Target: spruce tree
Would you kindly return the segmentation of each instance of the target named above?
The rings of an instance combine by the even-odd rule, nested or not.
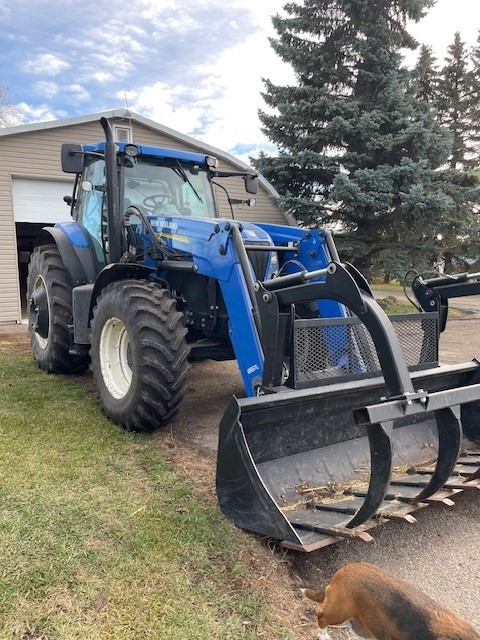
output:
[[[439,72],[437,68],[437,61],[430,46],[422,44],[420,48],[417,62],[412,72],[412,82],[414,89],[416,98],[424,103],[428,104],[436,111],[438,107],[439,93]]]
[[[470,55],[471,68],[469,73],[470,79],[469,95],[468,100],[470,127],[470,145],[469,149],[472,155],[470,159],[470,166],[474,169],[480,169],[480,32],[479,30],[476,44],[472,49]]]
[[[441,78],[439,84],[439,97],[438,106],[441,122],[448,127],[453,137],[453,143],[451,155],[449,159],[449,166],[453,169],[468,167],[469,163],[469,155],[471,155],[470,134],[470,119],[469,115],[470,103],[470,86],[471,76],[468,70],[469,57],[465,44],[461,39],[459,32],[454,35],[454,42],[448,48],[444,66],[441,71]]]
[[[401,48],[414,49],[416,44],[406,29],[407,20],[419,20],[433,0],[304,0],[303,4],[290,2],[284,7],[287,16],[275,16],[272,20],[278,36],[270,43],[280,57],[295,69],[296,85],[280,86],[265,80],[264,99],[271,111],[259,111],[264,131],[280,150],[275,158],[261,154],[255,164],[282,195],[281,202],[303,224],[328,224],[342,228],[343,249],[366,276],[371,276],[371,268],[390,261],[390,270],[400,274],[412,263],[431,258],[455,208],[455,203],[435,179],[434,170],[446,161],[450,152],[450,136],[435,120],[433,113],[415,98],[409,83],[409,73],[402,65]]]
[[[451,271],[467,268],[467,259],[478,254],[479,222],[476,212],[478,197],[478,173],[474,170],[478,165],[478,151],[475,153],[475,134],[479,131],[478,112],[478,86],[475,90],[475,49],[471,55],[473,66],[465,46],[457,32],[454,37],[454,42],[448,49],[444,65],[440,73],[436,73],[434,59],[428,46],[422,46],[417,64],[413,72],[413,87],[416,98],[428,108],[433,108],[437,114],[437,120],[448,129],[452,137],[452,149],[446,165],[435,172],[435,182],[452,201],[454,208],[454,215],[447,216],[443,230],[439,231],[441,238],[438,249],[446,263],[446,268]]]

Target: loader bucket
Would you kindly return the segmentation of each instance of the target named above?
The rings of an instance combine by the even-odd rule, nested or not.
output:
[[[309,349],[309,376],[297,366],[295,388],[252,398],[232,399],[220,425],[217,470],[217,496],[223,513],[240,527],[279,540],[286,547],[307,552],[347,537],[371,541],[368,529],[386,520],[403,519],[413,522],[412,512],[434,501],[449,502],[459,490],[479,487],[480,452],[463,452],[464,443],[461,422],[463,418],[467,435],[480,435],[480,366],[478,362],[442,367],[426,360],[436,357],[436,345],[427,357],[426,346],[433,344],[422,330],[415,363],[409,363],[409,375],[415,392],[403,398],[389,395],[386,371],[380,371],[376,351],[370,349],[368,358],[359,356],[370,336],[359,330],[358,319],[345,318],[341,327],[342,341],[349,332],[352,336],[350,354],[353,365],[349,371],[336,352],[336,365],[332,357],[333,333],[341,321],[314,320],[307,323],[315,332],[329,331],[328,340],[316,340],[316,344],[327,343],[330,354],[319,353],[316,365],[313,349]],[[409,328],[404,339],[403,352],[411,348],[412,332]],[[424,330],[427,321],[421,313],[414,316]],[[300,320],[296,329],[304,329]],[[361,359],[363,371],[357,370]]]

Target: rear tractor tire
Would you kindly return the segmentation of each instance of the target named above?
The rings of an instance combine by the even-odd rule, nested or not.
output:
[[[77,355],[69,353],[70,345],[70,339],[68,326],[72,317],[72,285],[70,276],[64,264],[56,245],[44,245],[35,248],[32,254],[28,270],[27,285],[27,302],[29,329],[30,338],[34,357],[39,367],[44,370],[51,373],[73,374],[82,373],[88,368],[90,360],[88,355]]]
[[[166,424],[178,410],[183,397],[187,377],[189,348],[185,340],[186,330],[183,324],[183,316],[178,310],[168,291],[158,284],[144,280],[125,280],[109,284],[98,298],[92,321],[91,350],[92,367],[94,379],[104,413],[115,422],[130,431],[150,432]]]

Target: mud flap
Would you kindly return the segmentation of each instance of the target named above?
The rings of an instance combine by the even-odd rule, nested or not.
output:
[[[315,549],[341,538],[372,539],[365,531],[376,523],[371,519],[404,517],[444,488],[454,470],[462,443],[459,404],[475,408],[464,414],[479,412],[480,384],[467,384],[478,379],[478,362],[411,373],[415,388],[424,390],[409,397],[385,399],[386,391],[383,377],[243,399],[233,398],[220,425],[217,471],[217,495],[222,511],[239,527],[281,540],[285,546],[306,551]],[[410,465],[426,465],[423,475],[404,478]],[[474,468],[470,477],[477,477]]]

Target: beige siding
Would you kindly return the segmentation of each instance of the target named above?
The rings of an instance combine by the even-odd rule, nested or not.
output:
[[[256,202],[255,206],[251,207],[246,205],[233,205],[233,215],[235,219],[249,221],[253,222],[258,221],[280,224],[287,224],[285,217],[274,204],[270,195],[263,186],[259,183],[258,194],[252,195],[245,192],[243,178],[233,177],[231,178],[225,178],[215,180],[221,185],[226,188],[231,198],[240,199],[247,199],[254,198]],[[214,187],[215,194],[219,211],[221,216],[228,218],[232,218],[232,212],[225,193],[222,188]],[[221,170],[235,170],[235,167],[229,166],[225,163],[221,163]]]
[[[0,322],[17,322],[21,316],[18,277],[17,254],[15,228],[13,220],[13,209],[11,197],[11,182],[8,174],[0,173]]]
[[[66,142],[83,143],[99,141],[104,139],[103,130],[98,122],[88,122],[81,124],[17,133],[0,137],[0,322],[16,322],[21,320],[18,278],[17,253],[11,186],[12,177],[58,180],[65,181],[67,194],[73,179],[62,172],[60,162],[61,145]],[[196,145],[186,143],[135,121],[114,120],[123,126],[132,125],[134,141],[140,144],[167,147],[205,153],[200,143]],[[255,196],[257,203],[255,207],[234,208],[234,217],[240,220],[269,222],[286,225],[286,219],[273,202],[268,192],[263,186],[259,184],[259,193]],[[231,197],[240,199],[250,197],[243,189],[243,181],[240,177],[218,180],[228,190]],[[231,212],[224,193],[221,189],[216,189],[216,197],[221,217],[231,218]],[[220,169],[237,171],[238,167],[220,158]],[[64,218],[68,219],[68,210],[66,206]]]

